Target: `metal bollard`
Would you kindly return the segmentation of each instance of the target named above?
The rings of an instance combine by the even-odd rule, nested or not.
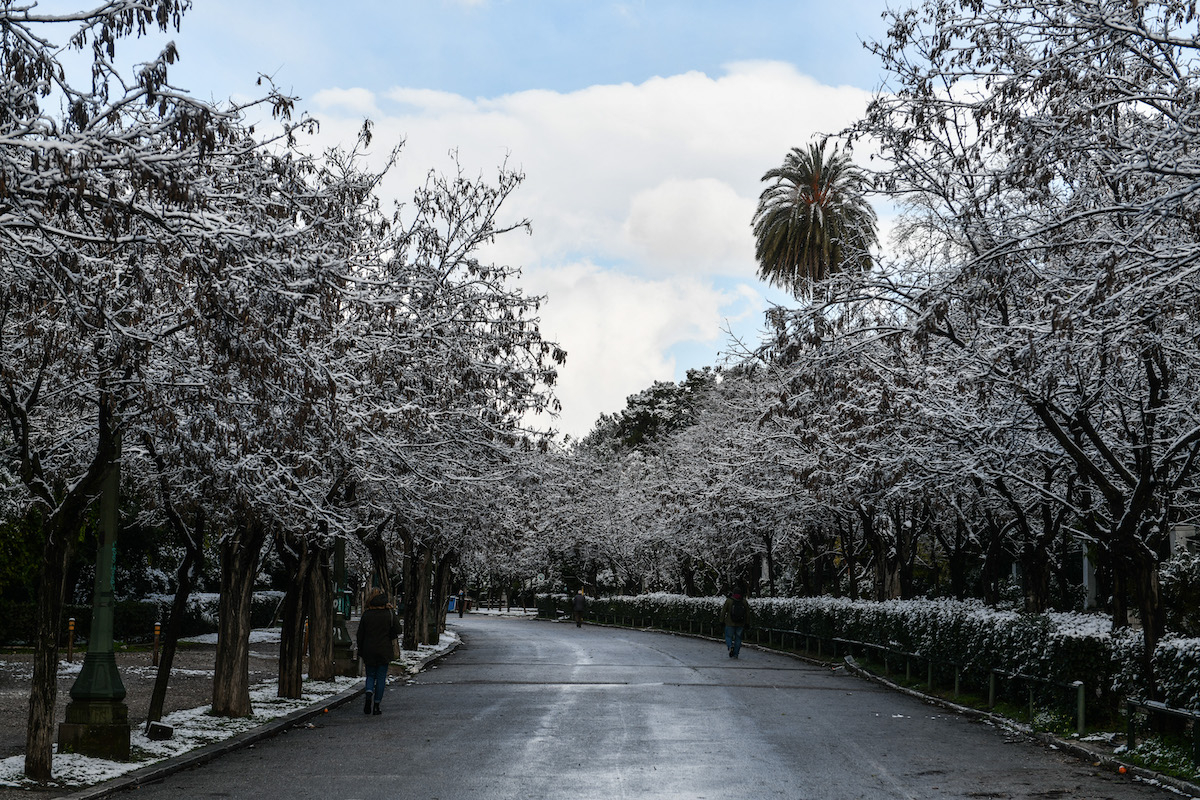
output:
[[[156,667],[159,665],[159,654],[160,640],[161,626],[159,622],[154,623],[154,633],[153,650],[152,665]]]
[[[74,640],[75,622],[76,622],[74,618],[69,618],[68,623],[67,662],[73,662],[73,650]]]
[[[1082,738],[1085,732],[1085,693],[1083,681],[1076,681],[1070,684],[1076,688],[1077,722],[1077,733]]]

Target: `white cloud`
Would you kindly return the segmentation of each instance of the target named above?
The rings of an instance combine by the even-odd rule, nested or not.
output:
[[[651,270],[699,272],[713,274],[743,274],[754,265],[754,242],[749,223],[755,208],[755,200],[738,195],[727,183],[711,178],[686,180],[672,179],[638,193],[632,198],[629,214],[623,225],[622,232],[632,245],[645,256],[642,260]]]
[[[527,271],[524,282],[530,292],[549,295],[550,300],[542,309],[542,334],[567,349],[567,363],[561,371],[558,393],[564,412],[554,427],[578,437],[588,432],[600,413],[623,409],[627,397],[657,381],[673,378],[675,362],[666,352],[674,345],[690,341],[715,342],[721,338],[722,308],[734,298],[697,279],[651,280],[601,268],[591,263],[574,263],[553,268]]]
[[[376,116],[380,113],[376,105],[374,94],[368,90],[360,88],[343,89],[339,88],[333,88],[318,91],[313,99],[319,108],[327,111],[348,113],[356,115]]]
[[[558,427],[574,435],[585,434],[598,414],[622,409],[627,395],[698,364],[675,364],[667,351],[672,346],[721,340],[725,321],[749,326],[740,333],[750,337],[761,320],[741,290],[717,290],[717,284],[756,283],[750,223],[764,172],[780,163],[790,148],[806,144],[814,134],[838,131],[862,113],[870,93],[853,87],[825,87],[783,62],[742,62],[715,77],[696,72],[650,79],[640,84],[601,85],[566,93],[534,89],[493,98],[467,98],[450,93],[398,87],[377,98],[364,90],[330,90],[316,96],[323,108],[321,142],[352,142],[365,114],[373,118],[376,158],[382,158],[397,142],[406,141],[400,162],[383,189],[404,201],[430,168],[449,169],[448,151],[456,150],[466,173],[490,176],[503,161],[528,176],[508,205],[509,219],[530,218],[534,234],[503,239],[488,254],[496,260],[525,267],[529,291],[549,295],[544,333],[565,345],[570,355],[558,389],[565,413]]]

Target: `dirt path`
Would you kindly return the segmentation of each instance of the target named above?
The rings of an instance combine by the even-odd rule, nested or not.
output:
[[[24,753],[32,665],[30,653],[0,652],[0,759]],[[209,705],[211,701],[215,648],[213,644],[182,643],[176,654],[163,713]],[[146,651],[116,653],[117,665],[127,693],[126,700],[131,724],[136,727],[144,725],[156,674],[151,652]],[[255,642],[250,647],[250,684],[273,679],[277,676],[278,642]],[[82,657],[76,653],[73,664],[60,669],[56,718],[62,722],[70,699],[69,692],[77,676]]]

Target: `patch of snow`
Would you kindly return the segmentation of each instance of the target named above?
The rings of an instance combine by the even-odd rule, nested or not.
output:
[[[280,642],[281,632],[279,628],[252,629],[248,640],[250,644],[265,643],[276,643]],[[182,639],[180,641],[191,643],[208,644],[217,644],[218,633],[210,633]]]

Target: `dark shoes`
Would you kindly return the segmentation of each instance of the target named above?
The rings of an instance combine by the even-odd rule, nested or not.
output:
[[[374,715],[381,715],[381,712],[379,703],[374,703],[372,713]]]
[[[372,714],[372,709],[373,695],[369,693],[364,695],[364,699],[363,714]]]
[[[728,656],[733,659],[735,656],[733,648],[729,648],[728,652]]]

